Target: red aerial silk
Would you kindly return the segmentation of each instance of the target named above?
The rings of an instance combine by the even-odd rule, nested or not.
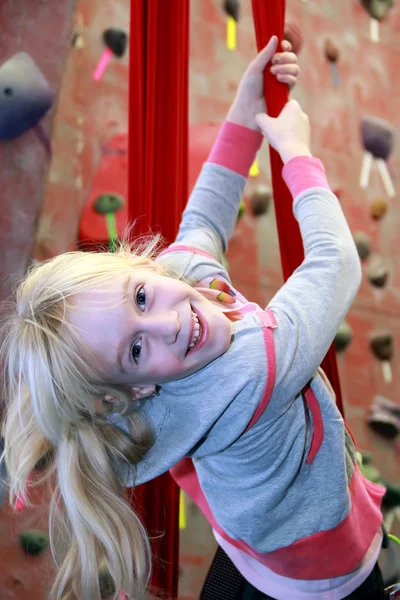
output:
[[[148,234],[150,230],[161,231],[166,242],[171,243],[176,235],[182,213],[187,200],[188,186],[188,73],[189,51],[189,2],[185,0],[131,0],[129,133],[128,216],[129,223],[136,222],[132,235]],[[139,512],[152,539],[153,561],[152,590],[160,590],[171,599],[177,598],[179,549],[179,490],[172,478],[167,474],[135,489],[131,507]]]
[[[270,157],[272,180],[275,202],[275,208],[283,272],[285,282],[304,259],[304,251],[299,226],[294,216],[292,207],[293,201],[290,193],[282,177],[282,171],[283,165],[279,155],[274,149],[270,148]],[[260,50],[265,46],[272,35],[277,35],[279,40],[283,39],[285,16],[285,0],[252,0],[253,13],[258,50]],[[288,100],[288,86],[278,82],[267,68],[264,75],[264,90],[269,116],[277,117]],[[344,412],[337,366],[335,349],[332,344],[323,362],[322,366],[328,377],[336,394],[338,408],[344,416]]]

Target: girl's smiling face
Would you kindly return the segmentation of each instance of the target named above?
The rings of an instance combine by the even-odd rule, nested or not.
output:
[[[231,323],[219,308],[186,283],[157,273],[147,268],[135,268],[129,276],[118,275],[113,281],[103,284],[101,289],[95,289],[79,294],[69,315],[70,323],[77,327],[82,339],[106,365],[104,376],[109,383],[136,386],[146,386],[160,384],[182,378],[195,373],[224,353],[229,348],[231,337]]]

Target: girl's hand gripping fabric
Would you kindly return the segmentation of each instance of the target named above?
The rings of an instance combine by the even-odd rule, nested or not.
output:
[[[257,115],[256,120],[262,132],[268,140],[269,144],[280,154],[282,160],[285,164],[293,158],[301,156],[311,156],[310,147],[310,126],[308,117],[302,110],[298,102],[294,100],[290,100],[284,107],[277,118],[272,118],[264,113]]]
[[[286,40],[281,43],[282,52],[276,52],[278,44],[278,38],[274,35],[267,45],[255,58],[248,67],[239,85],[237,93],[227,118],[228,121],[251,129],[258,130],[258,125],[256,121],[256,115],[260,113],[265,113],[267,109],[264,97],[264,84],[263,75],[268,63],[272,63],[271,71],[277,78],[281,82],[288,84],[291,89],[297,81],[299,73],[299,68],[296,54],[292,52],[291,44]]]

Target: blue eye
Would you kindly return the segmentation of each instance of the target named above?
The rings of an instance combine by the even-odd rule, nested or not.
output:
[[[132,347],[131,352],[132,357],[135,363],[138,364],[138,361],[140,357],[142,345],[141,344],[141,339],[135,343]]]
[[[145,307],[146,303],[146,294],[143,287],[141,287],[138,291],[136,295],[136,302],[138,306],[142,309]]]

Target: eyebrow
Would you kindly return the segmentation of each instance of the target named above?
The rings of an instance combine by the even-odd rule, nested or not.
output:
[[[126,277],[122,287],[122,291],[121,302],[122,304],[126,302],[129,290],[131,280],[131,276],[130,274]],[[118,349],[117,356],[117,364],[121,373],[125,374],[128,372],[124,368],[122,362],[122,358],[124,353],[125,341],[124,344],[120,344]]]

